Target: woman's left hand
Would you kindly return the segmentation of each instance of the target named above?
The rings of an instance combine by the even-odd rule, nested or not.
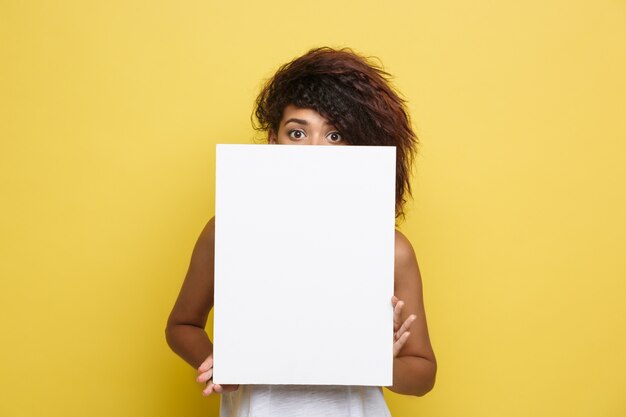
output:
[[[393,323],[394,325],[393,350],[394,358],[397,357],[402,348],[406,343],[410,335],[409,328],[416,318],[414,314],[411,315],[401,324],[401,314],[404,306],[404,302],[400,300],[395,296],[392,296],[392,305],[394,309]]]
[[[212,379],[213,373],[213,356],[211,353],[207,358],[198,368],[198,376],[195,381],[206,385],[203,390],[203,395],[206,396],[210,395],[215,392],[216,393],[224,393],[236,391],[239,387],[239,385],[226,385],[214,384]]]

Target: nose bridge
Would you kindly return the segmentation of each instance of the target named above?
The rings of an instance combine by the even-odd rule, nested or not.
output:
[[[313,135],[312,134],[311,140],[311,144],[314,145],[318,145],[322,144],[321,137],[322,136],[318,133]]]
[[[316,131],[312,133],[311,138],[311,144],[314,145],[323,145],[327,144],[325,138],[321,129],[317,129]]]

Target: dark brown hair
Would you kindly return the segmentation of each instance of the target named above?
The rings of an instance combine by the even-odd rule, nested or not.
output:
[[[280,67],[274,76],[267,82],[257,98],[254,113],[257,122],[253,123],[256,130],[277,132],[286,105],[314,109],[336,127],[349,144],[359,145],[396,146],[396,218],[404,218],[403,206],[411,192],[409,178],[418,143],[418,139],[412,129],[405,102],[390,84],[391,76],[379,65],[347,48],[337,49],[324,47],[314,49]]]

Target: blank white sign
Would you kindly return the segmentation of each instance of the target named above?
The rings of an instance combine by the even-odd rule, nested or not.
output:
[[[392,384],[393,340],[393,313],[391,303],[393,291],[395,218],[395,147],[270,145],[217,145],[216,164],[214,352],[214,382],[221,384],[298,384],[387,386]]]

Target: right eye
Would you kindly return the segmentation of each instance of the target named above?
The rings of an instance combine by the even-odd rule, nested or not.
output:
[[[299,140],[305,137],[305,132],[299,129],[294,129],[289,131],[288,132],[288,136],[292,139]]]

